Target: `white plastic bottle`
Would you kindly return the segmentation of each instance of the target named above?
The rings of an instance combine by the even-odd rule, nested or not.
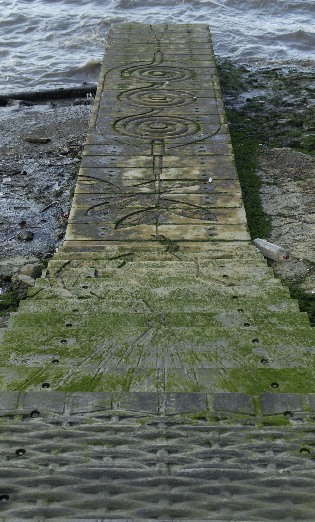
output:
[[[289,257],[288,253],[281,247],[277,245],[271,243],[263,239],[256,238],[253,242],[253,243],[262,253],[265,257],[272,259],[276,261],[283,261],[288,259]]]

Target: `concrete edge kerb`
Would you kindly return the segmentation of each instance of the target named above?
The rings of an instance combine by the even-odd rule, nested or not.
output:
[[[315,394],[279,393],[263,393],[254,398],[244,393],[231,392],[210,394],[193,392],[184,393],[126,392],[81,392],[76,393],[54,392],[25,392],[0,392],[0,417],[20,415],[33,418],[41,417],[60,416],[64,417],[88,414],[94,416],[118,413],[124,415],[141,416],[175,416],[188,414],[217,416],[217,420],[224,420],[225,416],[261,417],[277,415],[281,415],[289,418],[295,415],[307,415],[315,413]]]

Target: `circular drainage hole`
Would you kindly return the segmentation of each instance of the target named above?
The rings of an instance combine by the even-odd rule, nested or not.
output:
[[[307,448],[301,448],[299,452],[301,453],[299,454],[309,454],[312,452]]]
[[[68,340],[66,339],[61,339],[60,342],[60,344],[68,344]]]
[[[0,502],[5,502],[9,501],[10,498],[8,494],[3,494],[1,495],[0,496]]]
[[[40,412],[37,410],[33,410],[30,414],[30,415],[32,418],[36,418],[40,416]]]
[[[21,456],[25,455],[26,451],[25,449],[21,448],[20,448],[15,451],[15,452],[17,456]]]
[[[46,389],[51,387],[51,386],[50,382],[46,382],[42,383],[42,388],[46,388]]]
[[[52,362],[52,364],[58,364],[59,363],[59,359],[53,359]]]
[[[290,411],[284,411],[283,415],[288,418],[289,418],[293,417],[293,413]]]
[[[259,339],[258,338],[254,338],[253,340],[252,338],[252,343],[255,343],[253,344],[258,343],[259,343]]]
[[[264,358],[263,358],[259,361],[263,364],[268,364],[268,359]]]
[[[275,389],[278,388],[279,388],[279,384],[277,382],[273,382],[272,384],[271,382],[271,387]]]
[[[71,323],[65,323],[65,326],[69,328],[70,328],[74,325]]]

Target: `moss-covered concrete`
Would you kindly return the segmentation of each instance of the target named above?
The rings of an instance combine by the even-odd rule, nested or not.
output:
[[[252,235],[267,235],[270,225],[258,198],[260,180],[255,175],[256,150],[261,139],[245,126],[246,113],[229,111],[236,159],[233,155],[212,50],[207,48],[207,62],[200,61],[200,52],[206,52],[198,27],[176,32],[182,51],[172,55],[173,38],[163,26],[159,34],[144,27],[136,37],[149,40],[151,45],[137,45],[137,59],[124,50],[125,40],[112,35],[116,45],[109,47],[101,76],[64,244],[48,265],[46,277],[37,281],[17,314],[13,316],[0,348],[3,371],[2,389],[88,391],[221,392],[237,392],[255,396],[269,391],[273,383],[278,383],[281,392],[304,393],[313,391],[314,335],[306,314],[299,313],[296,301],[290,300],[288,290],[274,276],[272,269],[250,243],[243,203]],[[244,85],[244,72],[224,64],[219,68],[225,92],[233,89],[240,92]],[[190,47],[196,30],[197,44]],[[185,45],[189,45],[189,61],[186,56]],[[209,38],[204,27],[200,32]]]

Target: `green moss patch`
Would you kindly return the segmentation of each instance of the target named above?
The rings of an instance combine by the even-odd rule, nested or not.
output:
[[[226,109],[235,156],[251,238],[254,239],[258,237],[268,239],[271,232],[271,219],[263,210],[260,194],[262,183],[257,173],[257,159],[262,146],[282,148],[288,147],[305,154],[315,155],[315,140],[314,129],[315,107],[310,104],[310,99],[314,90],[315,74],[310,67],[300,65],[298,71],[292,67],[263,67],[256,69],[236,66],[228,60],[224,60],[218,63],[218,68]],[[307,311],[311,325],[315,325],[315,297],[309,296],[301,287],[300,281],[289,284],[291,296],[299,301],[300,311]]]
[[[311,296],[307,294],[302,290],[300,281],[296,281],[289,284],[290,293],[292,298],[297,299],[299,303],[300,310],[307,313],[309,318],[310,324],[315,327],[315,295]]]
[[[18,296],[16,292],[12,290],[9,290],[9,291],[1,295],[0,296],[0,316],[2,316],[14,311],[17,309],[19,302]]]
[[[253,370],[245,369],[231,369],[226,372],[226,376],[219,382],[219,386],[223,391],[238,392],[246,393],[253,396],[257,396],[261,393],[267,392],[280,393],[315,393],[315,387],[314,371],[310,369],[294,367],[296,368],[273,369],[273,368]]]

